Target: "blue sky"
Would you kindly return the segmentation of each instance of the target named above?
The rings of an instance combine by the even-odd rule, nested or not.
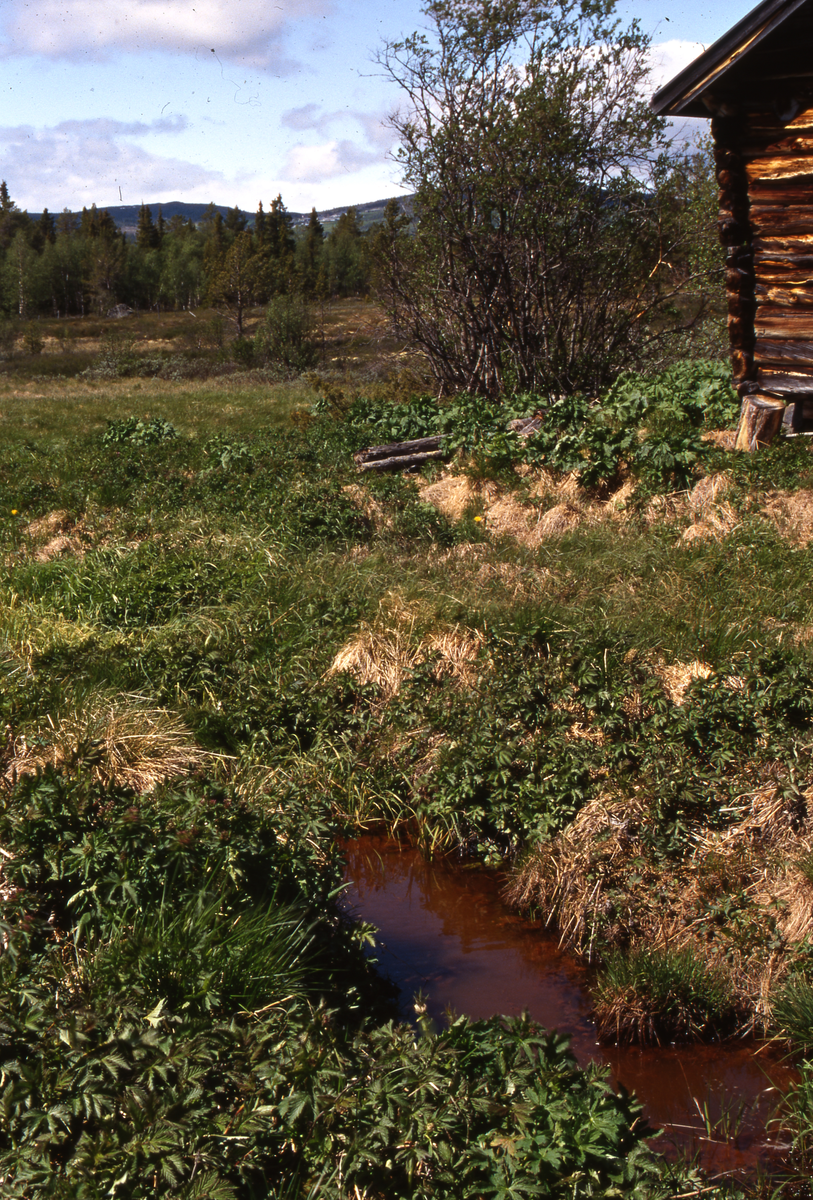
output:
[[[384,118],[398,104],[398,92],[377,75],[372,57],[383,40],[399,38],[423,25],[419,0],[107,0],[0,0],[0,172],[18,206],[33,211],[126,203],[211,200],[252,210],[281,193],[288,209],[304,211],[372,200],[399,193],[398,167],[388,158],[393,142]],[[752,5],[724,0],[664,4],[658,0],[620,0],[618,12],[625,20],[636,16],[655,41],[653,85],[659,85],[745,14]]]

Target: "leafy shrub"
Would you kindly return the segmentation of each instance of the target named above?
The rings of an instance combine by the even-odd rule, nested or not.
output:
[[[543,406],[545,416],[542,430],[528,443],[528,455],[562,471],[577,470],[586,486],[611,483],[625,467],[649,489],[660,490],[689,485],[696,467],[709,452],[700,435],[703,429],[732,424],[739,410],[739,402],[731,386],[727,367],[723,363],[682,363],[649,380],[633,374],[622,376],[601,400],[590,404],[582,397],[565,397]]]
[[[255,336],[254,345],[255,356],[261,361],[279,364],[294,372],[301,372],[314,363],[317,351],[312,314],[304,299],[296,293],[286,293],[272,297],[266,308],[264,318]]]
[[[99,355],[87,373],[100,378],[117,378],[124,377],[131,373],[137,361],[134,345],[134,334],[116,329],[102,333]]]
[[[33,356],[40,355],[44,347],[44,340],[40,330],[35,322],[28,322],[25,327],[23,333],[23,345],[26,353]]]
[[[126,444],[143,447],[178,438],[178,431],[170,422],[158,417],[143,419],[132,417],[107,421],[107,429],[102,438],[103,446]]]
[[[736,1014],[731,984],[721,970],[707,965],[692,948],[683,950],[635,948],[626,953],[608,954],[595,988],[595,1003],[599,1033],[605,1038],[620,1042],[655,1044],[678,1040],[692,1040],[722,1032],[732,1024]]]

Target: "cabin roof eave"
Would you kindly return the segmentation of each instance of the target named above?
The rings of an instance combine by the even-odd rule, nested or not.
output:
[[[809,0],[764,0],[740,21],[654,94],[650,102],[655,112],[663,116],[711,116],[710,109],[703,100],[704,95],[723,82],[725,75],[753,48]]]

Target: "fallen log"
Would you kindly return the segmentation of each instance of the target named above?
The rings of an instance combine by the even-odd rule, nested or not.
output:
[[[376,470],[404,470],[414,468],[432,460],[444,459],[448,456],[446,450],[438,449],[413,454],[401,455],[368,461],[359,462],[359,469],[363,471]]]
[[[388,460],[395,457],[440,449],[443,439],[443,435],[433,435],[428,437],[416,439],[400,443],[393,443],[370,448],[356,453],[353,459],[359,464]]]
[[[452,452],[444,447],[444,435],[433,435],[400,443],[393,443],[369,448],[355,453],[353,457],[360,470],[403,470],[415,468],[427,461],[446,458]],[[508,422],[506,428],[521,437],[530,437],[541,428],[542,418],[537,415],[512,420]]]

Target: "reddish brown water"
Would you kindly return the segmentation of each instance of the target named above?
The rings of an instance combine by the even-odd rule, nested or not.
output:
[[[793,1075],[766,1047],[755,1043],[642,1049],[599,1046],[590,1014],[585,970],[558,949],[555,937],[512,912],[499,899],[500,880],[486,870],[425,861],[418,852],[399,842],[369,835],[346,844],[346,910],[380,929],[379,966],[401,990],[406,1013],[416,992],[424,993],[430,1015],[440,1024],[448,1010],[477,1018],[528,1011],[541,1025],[568,1033],[580,1064],[596,1059],[610,1066],[614,1080],[638,1094],[652,1123],[664,1128],[663,1150],[668,1142],[699,1153],[707,1170],[727,1171],[774,1165],[781,1149],[767,1138],[764,1124]]]

